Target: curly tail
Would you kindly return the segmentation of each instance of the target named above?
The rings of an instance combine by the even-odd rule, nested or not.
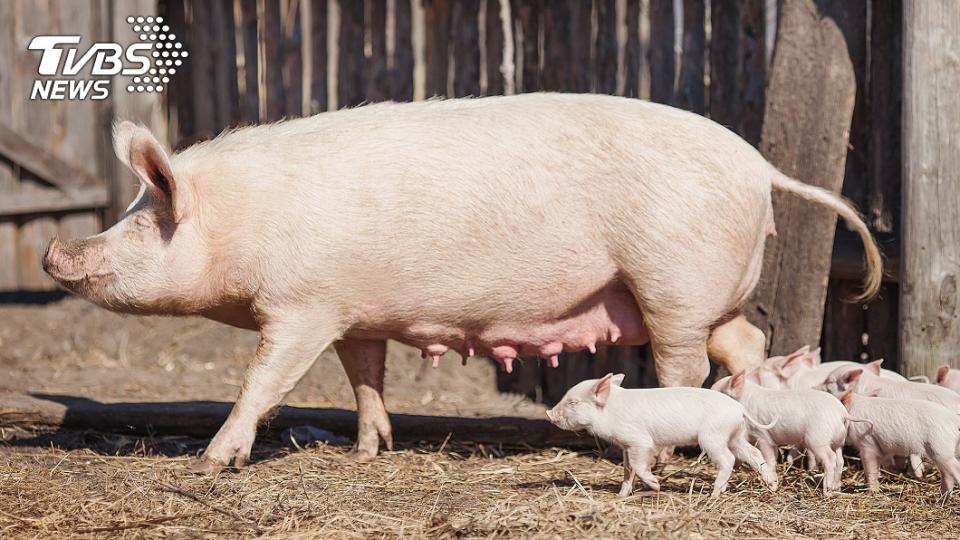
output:
[[[825,189],[807,184],[788,177],[778,171],[772,181],[774,189],[792,194],[803,199],[826,207],[833,210],[852,226],[861,238],[864,245],[867,267],[867,274],[864,279],[863,291],[851,299],[859,303],[868,300],[877,294],[882,281],[883,271],[882,256],[876,242],[859,213],[850,202],[835,194]]]
[[[863,419],[859,419],[848,416],[844,419],[848,428],[850,423],[865,423],[869,425],[870,432],[871,430],[872,432],[875,427],[874,423],[871,421]]]
[[[779,420],[779,417],[775,418],[771,423],[767,424],[762,424],[760,423],[745,411],[744,412],[744,416],[748,422],[758,429],[766,430],[770,429],[776,425]]]

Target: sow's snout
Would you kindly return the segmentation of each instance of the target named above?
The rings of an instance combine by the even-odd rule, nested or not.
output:
[[[97,274],[103,263],[101,240],[84,239],[61,242],[58,237],[54,237],[49,244],[43,257],[42,266],[45,272],[57,281],[63,284],[75,283]]]

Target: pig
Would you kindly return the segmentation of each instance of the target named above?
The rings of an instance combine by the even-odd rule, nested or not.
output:
[[[624,389],[620,386],[625,375],[609,373],[602,378],[582,381],[569,389],[558,404],[546,413],[549,420],[559,428],[574,431],[584,430],[623,449],[624,463],[624,478],[619,495],[625,497],[632,493],[635,475],[653,491],[659,491],[660,484],[649,468],[658,448],[670,446],[699,445],[718,469],[712,495],[717,496],[726,490],[729,479],[737,460],[745,462],[757,471],[772,491],[779,486],[774,463],[765,463],[760,452],[747,441],[747,421],[762,430],[771,426],[758,424],[745,410],[743,406],[724,394],[700,388]]]
[[[850,389],[840,394],[840,400],[851,415],[868,420],[870,424],[857,424],[848,426],[847,441],[858,449],[870,491],[879,493],[879,463],[888,456],[921,455],[937,464],[941,477],[941,492],[946,498],[960,479],[960,461],[956,458],[960,452],[960,417],[953,411],[930,401],[911,399],[893,399],[861,395]]]
[[[856,369],[865,365],[856,362],[842,361],[821,362],[820,348],[811,351],[808,345],[786,356],[776,356],[767,359],[764,365],[769,368],[780,377],[786,387],[793,388],[811,388],[821,385],[835,371],[839,368]],[[898,381],[907,381],[905,377],[891,370],[881,369],[879,373],[882,378]]]
[[[600,344],[650,344],[659,381],[666,386],[701,385],[709,372],[708,351],[731,373],[763,363],[763,333],[744,319],[740,309],[760,277],[765,239],[775,231],[770,192],[775,189],[832,210],[847,220],[864,242],[868,267],[860,300],[876,294],[883,263],[877,245],[856,210],[833,193],[786,177],[734,133],[702,116],[641,100],[599,95],[538,93],[513,96],[375,104],[270,124],[235,129],[171,155],[147,129],[125,121],[115,126],[114,149],[141,182],[141,191],[116,224],[103,233],[81,240],[51,240],[42,267],[63,287],[109,310],[137,314],[197,315],[261,333],[232,412],[193,468],[203,473],[246,462],[260,421],[273,411],[326,347],[335,347],[355,393],[359,413],[356,459],[376,457],[382,440],[390,449],[393,435],[382,397],[387,338],[417,347],[436,364],[446,352],[492,357],[509,373],[517,356],[540,356],[555,367],[562,352],[593,350]]]
[[[858,369],[850,370],[841,367],[831,374],[828,378],[819,388],[837,396],[851,389],[862,394],[875,392],[878,397],[896,399],[911,399],[927,401],[940,404],[956,414],[960,414],[960,395],[940,386],[908,381],[897,381],[889,380],[878,375],[879,366],[882,360],[878,360]]]
[[[942,405],[956,414],[960,414],[960,395],[938,386],[915,382],[890,380],[879,375],[882,359],[857,369],[850,370],[843,367],[836,369],[819,388],[838,396],[847,390],[851,389],[859,393],[874,393],[879,397],[895,399],[910,399],[928,401]],[[909,455],[909,465],[915,477],[922,478],[924,471],[920,452]]]
[[[766,463],[776,464],[779,446],[789,446],[807,449],[824,466],[822,488],[825,496],[840,488],[844,461],[842,451],[849,423],[862,421],[851,417],[841,403],[832,395],[812,389],[781,389],[767,388],[762,385],[763,367],[734,375],[722,391],[742,404],[748,413],[759,422],[777,420],[770,429],[750,429],[750,441],[758,446]]]
[[[934,377],[935,384],[953,391],[956,393],[960,394],[960,370],[956,369],[951,369],[948,365],[939,367]]]

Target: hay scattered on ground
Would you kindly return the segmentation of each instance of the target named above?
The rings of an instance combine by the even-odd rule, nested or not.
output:
[[[369,463],[355,463],[343,447],[319,446],[300,450],[257,444],[253,466],[211,477],[193,476],[184,470],[185,463],[202,448],[203,441],[172,437],[139,439],[93,433],[68,433],[51,436],[6,435],[8,445],[0,448],[0,537],[192,537],[196,536],[335,537],[633,537],[682,538],[732,537],[745,538],[955,538],[959,533],[960,500],[940,504],[935,472],[920,482],[898,475],[885,475],[882,495],[867,494],[855,460],[844,476],[843,492],[825,500],[818,491],[820,477],[794,469],[784,475],[779,493],[768,492],[753,473],[742,467],[732,478],[729,492],[716,500],[708,497],[714,474],[712,465],[693,456],[677,457],[655,470],[664,490],[658,494],[639,491],[625,500],[615,497],[623,474],[619,462],[603,458],[600,452],[575,452],[559,449],[513,449],[454,443],[409,446],[383,455]]]

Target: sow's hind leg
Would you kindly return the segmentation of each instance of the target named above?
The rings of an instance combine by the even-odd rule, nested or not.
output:
[[[386,341],[346,339],[335,344],[336,350],[350,381],[356,398],[358,415],[358,432],[355,458],[359,461],[369,460],[378,454],[380,439],[384,441],[388,450],[392,450],[393,445],[391,424],[385,408],[382,395],[383,391],[386,351]]]

